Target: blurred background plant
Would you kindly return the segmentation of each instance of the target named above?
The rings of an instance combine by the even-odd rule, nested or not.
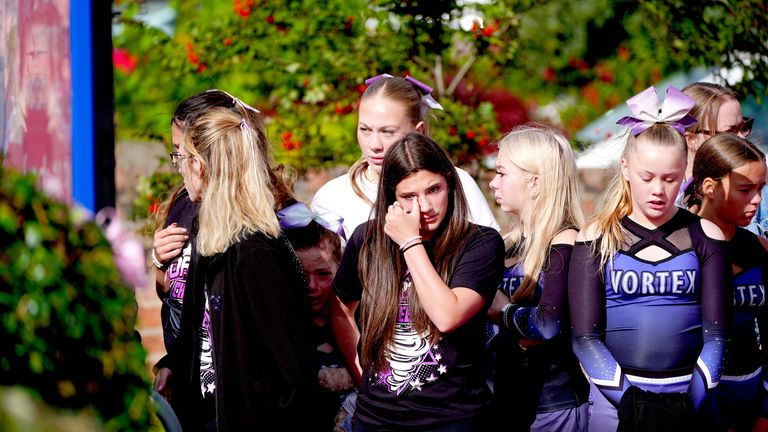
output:
[[[294,166],[301,175],[309,169],[350,165],[359,155],[355,134],[357,104],[366,78],[383,73],[410,75],[430,85],[445,111],[433,112],[432,133],[458,163],[476,175],[495,140],[513,126],[533,120],[551,124],[571,137],[594,118],[669,74],[698,66],[743,69],[744,79],[733,85],[747,95],[764,95],[768,76],[768,12],[762,0],[704,0],[700,2],[573,0],[428,1],[420,0],[174,0],[169,2],[142,0],[116,0],[114,49],[118,138],[160,140],[170,147],[170,118],[177,103],[195,92],[214,87],[227,89],[269,116],[269,129],[278,161]],[[145,198],[162,196],[162,179],[149,179],[152,193],[140,195],[134,215],[147,214],[154,201]],[[170,17],[165,26],[147,24],[148,9],[166,2]]]
[[[109,431],[148,430],[152,422],[152,407],[149,400],[151,385],[145,365],[145,352],[135,328],[137,306],[133,289],[124,282],[115,265],[111,244],[104,236],[100,228],[80,210],[50,199],[37,189],[34,174],[21,174],[0,164],[0,266],[0,382],[0,386],[22,388],[21,392],[0,391],[0,430],[48,430],[43,413],[56,414],[64,421]]]

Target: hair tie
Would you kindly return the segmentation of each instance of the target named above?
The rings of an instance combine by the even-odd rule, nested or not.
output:
[[[323,211],[323,215],[312,211],[302,202],[297,202],[277,212],[280,226],[283,229],[293,229],[305,227],[314,220],[315,222],[346,240],[346,237],[343,228],[343,218],[332,212],[327,210]]]
[[[232,98],[232,102],[234,106],[239,106],[245,110],[249,110],[257,114],[262,114],[259,110],[249,105],[226,91],[219,89],[210,89],[205,91],[206,93],[213,92],[221,92],[227,96]]]
[[[684,93],[672,86],[667,87],[663,103],[660,104],[654,85],[625,101],[633,115],[624,117],[617,121],[617,124],[629,127],[635,137],[656,123],[667,123],[683,134],[688,127],[697,122],[695,118],[688,114],[695,105],[695,101]]]
[[[418,90],[421,95],[423,109],[421,115],[425,115],[427,110],[431,108],[432,109],[444,110],[443,106],[431,95],[433,89],[427,85],[409,75],[407,75],[404,79],[413,85]],[[382,78],[393,78],[393,76],[387,73],[386,73],[373,77],[369,78],[365,80],[365,85],[368,86]]]

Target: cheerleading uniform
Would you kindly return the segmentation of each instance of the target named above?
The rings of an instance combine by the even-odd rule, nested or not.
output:
[[[768,417],[768,386],[766,360],[768,360],[765,350],[761,350],[760,335],[768,335],[768,306],[766,302],[765,282],[768,278],[768,253],[757,237],[745,229],[737,228],[733,237],[728,243],[728,257],[733,269],[732,293],[734,307],[730,321],[728,341],[726,347],[723,375],[716,390],[707,402],[716,401],[716,423],[719,429],[725,430],[731,428],[736,431],[751,430],[756,417]]]
[[[616,409],[625,391],[632,385],[658,393],[687,391],[694,408],[698,408],[707,392],[716,386],[721,376],[729,299],[726,288],[729,278],[725,258],[725,243],[707,237],[702,228],[699,217],[684,210],[678,210],[672,219],[656,229],[644,228],[627,217],[620,220],[626,236],[616,254],[601,268],[599,254],[593,252],[591,242],[576,242],[569,270],[569,299],[573,328],[573,349],[590,379],[594,403],[589,426],[591,431],[616,430],[618,422]],[[649,246],[668,252],[668,257],[652,262],[639,257]]]
[[[493,380],[494,384],[494,409],[497,423],[503,423],[512,430],[527,429],[534,431],[562,430],[577,431],[587,429],[587,408],[588,384],[578,365],[578,361],[572,352],[567,300],[567,272],[573,246],[569,244],[557,244],[550,247],[547,261],[539,277],[535,294],[532,300],[513,304],[503,315],[508,318],[501,320],[499,334],[491,343],[494,354]],[[510,298],[520,287],[525,275],[521,261],[505,270],[503,282],[498,289]],[[531,345],[520,344],[520,338],[540,341]]]

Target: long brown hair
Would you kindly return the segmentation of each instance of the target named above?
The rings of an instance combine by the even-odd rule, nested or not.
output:
[[[388,205],[396,200],[396,186],[404,179],[422,170],[443,176],[448,184],[449,202],[445,218],[430,240],[432,247],[431,258],[440,277],[448,284],[455,268],[461,245],[473,227],[468,221],[469,210],[455,168],[444,150],[428,137],[417,133],[410,133],[394,144],[385,154],[377,196],[374,206],[376,215],[383,215],[369,222],[361,250],[358,271],[365,288],[361,301],[361,313],[362,341],[361,364],[364,369],[383,370],[385,365],[384,354],[388,348],[394,344],[394,329],[406,271],[405,261],[395,242],[384,233],[384,228]],[[416,332],[429,334],[433,338],[439,337],[439,332],[422,308],[415,290],[409,290],[408,295],[411,312],[411,322]]]
[[[422,96],[416,86],[403,78],[397,77],[382,77],[369,85],[361,96],[361,103],[376,96],[381,96],[398,103],[402,106],[405,111],[406,116],[411,122],[414,127],[421,121],[424,121]],[[363,156],[358,161],[354,163],[347,173],[354,193],[366,202],[370,202],[369,201],[359,184],[358,179],[368,167],[368,163]],[[425,132],[426,130],[426,120],[425,122]]]

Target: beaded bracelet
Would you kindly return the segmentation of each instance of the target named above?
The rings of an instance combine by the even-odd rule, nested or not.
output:
[[[504,327],[507,329],[512,330],[512,329],[508,320],[509,318],[509,311],[515,306],[514,302],[509,304],[505,305],[501,310],[499,314],[499,323]]]
[[[403,251],[408,247],[409,247],[411,242],[423,240],[421,235],[417,235],[407,240],[400,246],[400,250]]]
[[[155,252],[155,250],[153,247],[151,256],[153,263],[155,267],[161,270],[165,270],[166,266],[167,265],[162,264],[158,259]]]
[[[420,241],[417,242],[409,245],[403,249],[402,250],[403,255],[405,252],[415,246],[416,246],[424,244]]]

